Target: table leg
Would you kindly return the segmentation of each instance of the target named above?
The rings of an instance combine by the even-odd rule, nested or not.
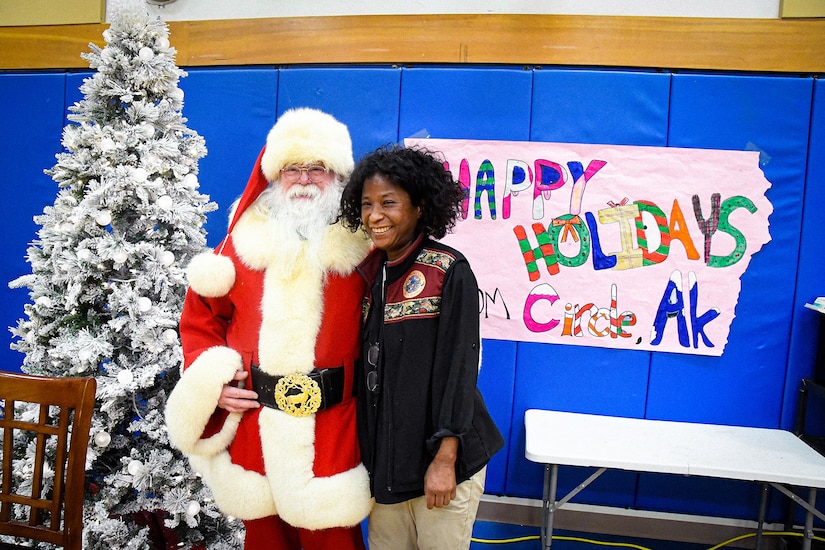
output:
[[[762,541],[764,521],[766,516],[766,506],[769,487],[768,483],[761,483],[761,498],[758,521],[755,550],[760,550]]]
[[[558,465],[554,464],[545,465],[544,488],[542,511],[542,523],[541,536],[542,548],[545,550],[550,550],[552,545],[552,536],[556,497],[558,476]]]
[[[816,494],[817,490],[814,488],[809,488],[808,503],[810,507],[807,510],[805,524],[802,547],[802,550],[810,550],[813,536],[813,514],[812,509],[814,508],[816,501]]]

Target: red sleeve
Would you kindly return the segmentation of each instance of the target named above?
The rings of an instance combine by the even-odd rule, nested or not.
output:
[[[184,304],[179,327],[184,357],[184,369],[188,368],[197,357],[205,350],[215,346],[227,346],[226,336],[228,327],[234,308],[233,304],[227,297],[213,298],[206,298],[199,295],[190,289],[187,293]]]

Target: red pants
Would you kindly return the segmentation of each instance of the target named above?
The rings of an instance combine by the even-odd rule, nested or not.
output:
[[[259,519],[244,521],[246,532],[244,546],[245,550],[366,550],[360,525],[347,528],[333,528],[313,531],[294,527],[281,520],[277,515]]]

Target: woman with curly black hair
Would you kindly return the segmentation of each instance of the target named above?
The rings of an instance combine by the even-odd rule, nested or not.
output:
[[[439,160],[426,150],[388,144],[362,159],[353,170],[342,198],[342,222],[353,231],[364,229],[376,247],[358,268],[367,283],[363,310],[362,359],[354,386],[358,395],[358,422],[362,459],[370,473],[371,489],[376,502],[369,519],[369,546],[371,550],[468,549],[488,461],[503,445],[503,438],[490,417],[477,386],[480,352],[477,282],[467,260],[459,251],[436,241],[453,228],[460,215],[464,191]]]

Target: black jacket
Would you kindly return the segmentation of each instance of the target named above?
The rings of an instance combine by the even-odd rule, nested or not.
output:
[[[504,441],[488,412],[477,386],[480,352],[477,282],[466,259],[459,251],[420,235],[403,258],[387,263],[384,251],[374,250],[358,268],[367,282],[368,289],[364,301],[363,359],[356,375],[359,436],[363,461],[370,473],[373,493],[378,503],[387,504],[402,502],[424,494],[424,475],[444,436],[458,436],[459,442],[456,476],[458,484],[478,472],[503,445]],[[377,391],[369,391],[367,377],[371,370],[376,370],[379,382]]]

